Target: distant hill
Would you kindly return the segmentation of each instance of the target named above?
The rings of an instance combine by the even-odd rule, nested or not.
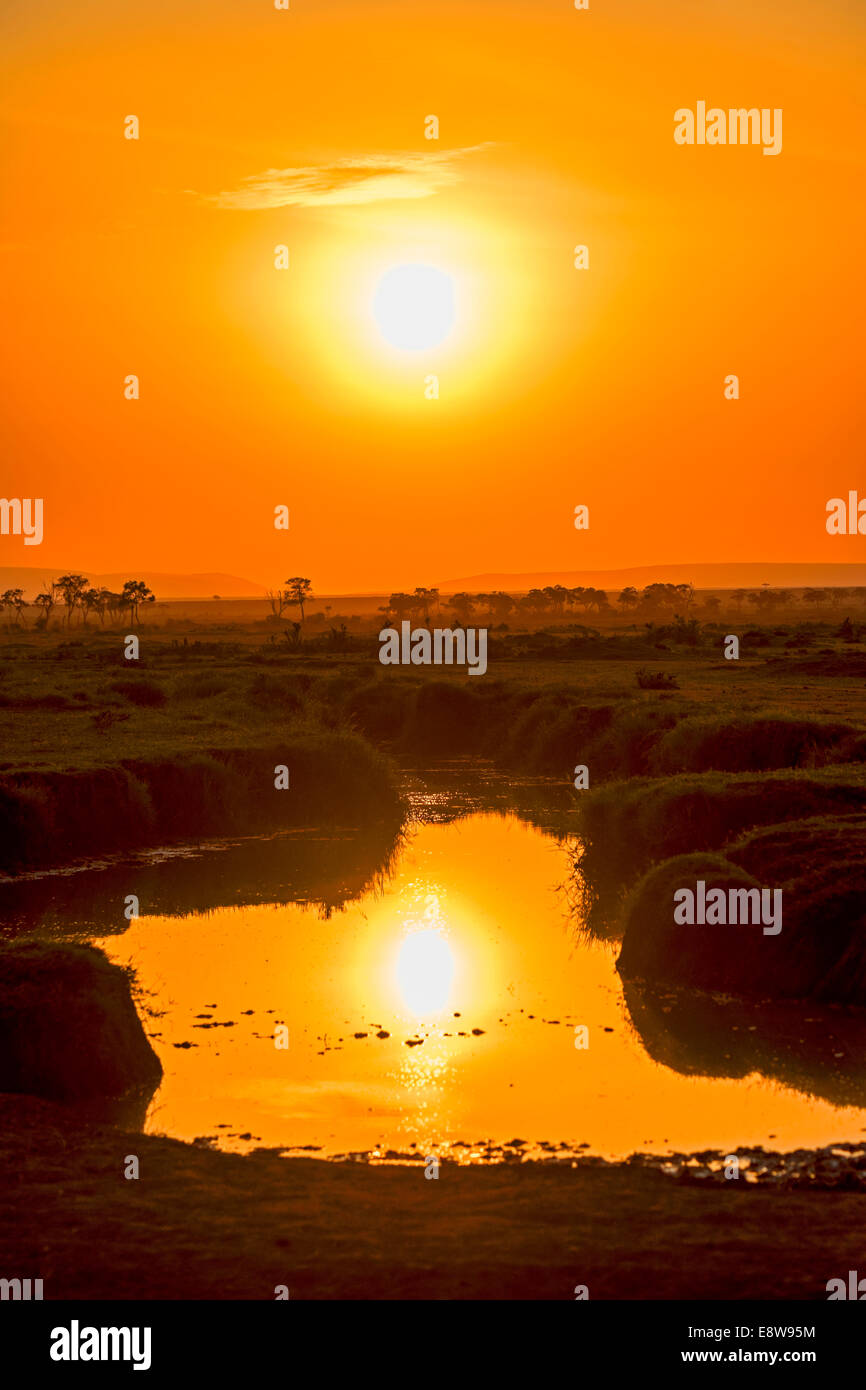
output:
[[[128,578],[141,579],[151,588],[158,600],[221,597],[265,597],[265,588],[248,580],[224,573],[172,574],[151,571],[134,566],[123,572],[109,573],[95,573],[82,566],[52,566],[0,568],[0,592],[10,588],[23,587],[26,599],[31,601],[47,581],[68,572],[85,574],[93,587],[118,591]]]
[[[640,589],[654,582],[691,583],[698,589],[754,589],[766,583],[775,588],[866,586],[866,564],[826,563],[750,563],[661,564],[612,570],[551,571],[523,573],[487,573],[442,581],[438,586],[441,593],[503,591],[516,593],[558,584],[573,588],[580,586],[616,590],[631,586]]]
[[[866,564],[790,563],[754,563],[658,564],[613,570],[547,571],[521,573],[491,572],[443,581],[437,586],[442,594],[503,590],[516,594],[558,583],[571,588],[581,586],[616,591],[630,585],[640,589],[653,582],[692,583],[698,589],[754,589],[766,583],[775,588],[834,587],[866,586]],[[161,601],[225,599],[265,599],[266,587],[238,576],[219,572],[184,574],[163,573],[132,566],[124,572],[96,573],[76,564],[20,567],[0,567],[0,590],[21,587],[30,602],[47,581],[67,572],[84,573],[94,587],[104,587],[117,592],[128,578],[143,579]],[[384,595],[341,594],[316,594],[315,606],[350,598],[359,611],[365,611],[375,597],[377,603]]]

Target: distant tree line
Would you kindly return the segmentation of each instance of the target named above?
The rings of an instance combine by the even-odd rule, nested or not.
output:
[[[418,620],[429,623],[432,612],[440,613],[444,610],[464,626],[474,619],[481,619],[493,625],[504,623],[507,619],[546,614],[561,616],[573,608],[580,608],[585,612],[593,609],[599,613],[610,609],[609,601],[604,591],[591,588],[568,589],[560,585],[539,589],[532,589],[525,595],[513,596],[504,591],[495,591],[474,593],[460,592],[447,599],[442,598],[437,588],[418,587],[412,593],[396,592],[391,594],[388,603],[379,610],[389,622]]]
[[[746,602],[760,612],[775,609],[800,601],[804,606],[813,608],[819,613],[828,607],[837,608],[845,603],[866,601],[866,589],[859,587],[806,588],[799,591],[799,600],[796,590],[775,590],[765,586],[760,589],[751,591],[740,589],[732,591],[730,595],[731,600],[740,610]]]
[[[37,610],[38,615],[33,625],[36,630],[46,629],[56,609],[63,617],[67,627],[71,628],[77,615],[82,627],[87,626],[89,618],[94,615],[102,627],[108,619],[116,622],[128,612],[131,623],[137,624],[141,607],[155,602],[155,595],[142,580],[129,579],[124,583],[120,592],[91,586],[87,576],[69,573],[47,583],[43,591],[38,593],[31,604],[26,601],[22,588],[8,589],[0,595],[0,613],[8,614],[15,625],[25,627],[25,613],[29,607]]]
[[[471,593],[461,592],[442,599],[438,589],[420,587],[411,592],[394,592],[380,611],[387,622],[414,620],[429,624],[431,612],[440,613],[444,610],[464,626],[477,619],[495,625],[524,617],[548,617],[561,619],[578,612],[600,616],[616,612],[606,591],[586,586],[569,587],[558,584],[529,590],[525,595],[512,595],[503,591]],[[844,602],[866,600],[866,590],[857,588],[835,588],[795,590],[777,590],[764,586],[755,590],[738,589],[730,592],[727,599],[740,611],[745,604],[762,614],[798,603],[819,613],[829,607],[838,607]],[[689,583],[674,584],[657,582],[640,589],[630,586],[623,588],[614,601],[620,611],[638,616],[690,612],[698,602],[694,586]],[[719,594],[702,595],[700,605],[706,615],[718,612],[725,602]]]

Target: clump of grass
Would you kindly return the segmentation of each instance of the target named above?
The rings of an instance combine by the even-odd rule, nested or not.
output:
[[[642,701],[636,704],[627,703],[618,708],[614,720],[587,746],[587,757],[580,759],[591,767],[597,779],[612,777],[633,778],[643,776],[648,772],[653,751],[661,737],[676,724],[679,715],[675,710],[656,702],[651,703]]]
[[[122,1095],[130,1091],[154,1090],[162,1075],[162,1067],[144,1032],[133,1002],[127,973],[110,963],[102,952],[92,947],[25,940],[0,946],[0,1090],[35,1095],[65,1102]]]
[[[203,671],[196,671],[178,677],[175,682],[173,692],[175,698],[182,700],[195,700],[212,698],[221,694],[229,689],[229,682],[227,678],[215,672]]]
[[[362,734],[379,743],[394,744],[404,737],[416,686],[412,681],[389,681],[380,676],[360,686],[349,694],[345,706],[347,716],[352,726]]]
[[[167,702],[167,696],[160,684],[145,678],[130,679],[111,682],[110,690],[124,698],[137,707],[161,707]]]
[[[824,820],[799,822],[751,834],[721,855],[693,854],[671,858],[651,869],[637,885],[626,904],[624,937],[618,967],[623,975],[751,996],[814,998],[866,1006],[866,817],[853,818],[841,825]],[[700,878],[710,888],[780,888],[782,893],[782,930],[776,935],[765,935],[762,926],[711,926],[674,922],[674,893],[681,888],[694,888]]]
[[[846,761],[846,744],[851,744],[860,732],[851,725],[781,716],[732,718],[727,714],[684,718],[658,742],[651,759],[651,770],[657,773],[718,770],[731,771],[750,771],[821,766],[829,761]]]
[[[764,936],[760,928],[710,928],[693,924],[680,925],[674,921],[675,891],[684,888],[694,889],[698,880],[704,880],[707,889],[753,888],[761,886],[757,880],[721,855],[695,854],[675,857],[651,869],[638,883],[626,904],[623,942],[617,966],[622,975],[704,988],[740,992],[746,979],[762,982],[779,958],[778,938]]]
[[[268,672],[259,672],[248,685],[247,698],[254,707],[260,710],[282,715],[303,712],[305,705],[304,695],[309,687],[309,678]]]
[[[499,730],[499,751],[510,765],[528,770],[562,775],[578,760],[577,753],[602,735],[610,725],[616,713],[615,706],[583,701],[566,687],[538,692],[527,692],[513,707],[513,713],[505,728]]]
[[[844,880],[849,872],[866,865],[866,810],[837,817],[815,816],[792,820],[784,824],[760,826],[750,830],[727,846],[725,852],[727,859],[766,881],[781,884],[805,878],[816,885],[828,877]]]
[[[631,882],[653,863],[682,853],[718,849],[752,827],[818,816],[841,816],[866,811],[866,768],[860,766],[797,772],[773,772],[762,775],[713,773],[613,782],[581,794],[579,803],[583,841],[580,868],[603,892],[607,885]]]
[[[466,683],[454,681],[426,681],[417,687],[407,741],[416,746],[420,743],[427,752],[449,754],[462,753],[477,746],[484,716],[484,703],[467,679]]]
[[[641,689],[663,691],[680,689],[679,684],[672,674],[660,671],[652,672],[642,667],[636,673],[635,679],[637,684]]]

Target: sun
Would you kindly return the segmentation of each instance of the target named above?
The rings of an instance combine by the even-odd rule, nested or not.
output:
[[[394,347],[404,350],[423,350],[438,346],[452,331],[456,318],[456,298],[454,281],[449,274],[433,266],[424,264],[404,264],[389,269],[378,282],[372,304],[373,316],[384,339]]]

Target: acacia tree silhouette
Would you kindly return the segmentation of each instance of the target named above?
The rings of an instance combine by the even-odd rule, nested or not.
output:
[[[143,604],[149,604],[155,602],[155,595],[142,580],[128,580],[124,583],[120,598],[123,607],[129,607],[132,624],[137,623],[139,615],[139,607]]]
[[[23,625],[23,611],[28,606],[24,597],[22,588],[11,588],[0,594],[0,611],[5,611],[6,608],[11,608],[15,616],[15,622],[19,625]]]
[[[62,576],[56,581],[56,588],[61,594],[67,609],[67,626],[71,626],[73,612],[81,603],[82,596],[88,586],[88,578],[79,574],[68,573]]]
[[[304,605],[312,596],[311,580],[304,577],[297,576],[288,578],[285,582],[286,589],[289,595],[288,602],[299,607],[302,624],[304,620]]]

